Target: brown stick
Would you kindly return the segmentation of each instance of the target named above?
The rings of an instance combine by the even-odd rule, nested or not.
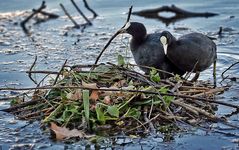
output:
[[[124,26],[129,22],[132,12],[132,10],[133,6],[131,5],[129,9],[128,15]]]
[[[154,135],[156,132],[156,130],[153,124],[149,119],[147,115],[148,112],[147,107],[148,106],[144,106],[143,119],[144,117],[145,122],[149,122],[148,125],[149,123],[150,130]]]
[[[32,117],[30,118],[34,117],[37,117],[37,115],[41,115],[43,113],[50,111],[51,111],[55,108],[50,107],[52,108],[48,108],[38,111],[34,112],[21,116],[17,115],[18,118],[22,119],[26,119]]]
[[[57,75],[53,84],[53,86],[56,84],[59,77],[65,66],[67,62],[67,60],[65,60],[65,61]]]
[[[186,86],[184,85],[179,88],[182,88],[191,89],[204,90],[209,90],[211,88],[205,87],[200,87],[190,86]]]
[[[174,74],[170,72],[164,71],[166,70],[162,70],[155,68],[154,69],[160,72],[165,73],[169,75],[174,76]],[[144,68],[151,69],[152,67],[141,65],[134,64],[130,64],[128,65],[135,66],[136,66]]]
[[[0,92],[2,90],[6,90],[21,91],[28,90],[45,89],[63,89],[67,88],[72,89],[80,89],[93,90],[110,91],[128,92],[146,93],[147,94],[158,94],[158,92],[145,91],[139,90],[133,90],[119,89],[101,88],[89,88],[81,86],[41,86],[43,87],[31,88],[13,88],[9,87],[5,88],[0,88]],[[195,97],[186,95],[178,94],[164,93],[166,94],[161,93],[161,95],[173,96],[181,98],[187,98],[187,100],[192,100],[190,101],[197,100],[207,102],[218,104],[219,104],[230,107],[234,108],[239,109],[239,106],[228,103],[227,103],[220,101],[211,100],[204,98]]]
[[[138,126],[127,131],[125,132],[127,133],[139,128],[149,123],[150,123],[161,115],[162,114],[157,114],[157,115],[146,122],[142,124],[141,124]]]
[[[97,57],[96,60],[94,64],[96,65],[98,62],[101,56],[106,49],[110,44],[115,37],[122,32],[120,31],[122,30],[118,30],[109,40],[100,53]],[[129,9],[128,18],[127,16],[126,24],[129,20],[131,15],[132,9],[132,5]],[[125,25],[124,23],[124,25],[123,28]]]
[[[172,103],[174,104],[182,107],[189,111],[198,116],[199,115],[198,111],[194,110],[191,106],[192,105],[186,104],[185,103],[178,101],[180,100],[173,100]]]
[[[227,69],[222,72],[221,76],[223,79],[224,80],[228,78],[228,76],[225,77],[224,74],[234,66],[238,64],[239,64],[239,60],[238,62],[236,62],[230,65]]]
[[[67,11],[64,6],[64,5],[60,3],[60,7],[61,7],[65,14],[71,21],[74,25],[75,28],[80,28],[80,26],[71,16]]]
[[[101,51],[99,55],[98,55],[94,64],[97,65],[98,62],[100,58],[106,49],[111,43],[114,38],[119,34],[120,34],[120,31],[117,31],[109,40],[102,50]]]
[[[197,97],[207,95],[209,95],[213,93],[223,92],[225,89],[223,88],[215,88],[217,89],[212,89],[206,92],[204,92],[197,94],[193,95],[193,97]]]
[[[34,71],[28,70],[30,71],[26,71],[26,73],[30,74],[28,73],[35,74],[57,74],[60,72],[52,71],[46,71],[42,70]]]
[[[188,91],[180,91],[181,94],[187,94],[200,93],[205,92],[205,90],[190,90]]]
[[[51,13],[50,13],[42,10],[37,13],[40,13],[45,16],[48,16],[48,19],[55,19],[59,17],[59,15]],[[35,12],[38,10],[34,9],[31,11]]]
[[[37,80],[36,82],[32,77],[32,76],[31,72],[36,63],[37,59],[37,56],[35,56],[35,59],[29,70],[29,71],[28,75],[31,80],[32,81],[36,84],[37,84]]]
[[[37,103],[43,99],[35,99],[37,100],[33,100],[26,102],[22,103],[16,106],[12,106],[12,107],[0,110],[1,111],[7,112],[11,112],[12,111],[26,106],[33,105]]]

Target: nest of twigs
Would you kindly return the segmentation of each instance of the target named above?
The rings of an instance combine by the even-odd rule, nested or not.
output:
[[[73,67],[63,67],[58,75],[58,80],[55,85],[41,86],[27,89],[32,93],[31,97],[22,96],[12,100],[12,106],[4,110],[13,114],[19,119],[30,120],[40,120],[44,124],[51,124],[51,128],[55,133],[58,139],[74,137],[87,137],[87,133],[99,135],[105,134],[110,135],[121,133],[132,134],[136,135],[144,133],[169,132],[180,129],[182,124],[187,124],[195,126],[199,126],[205,123],[218,122],[222,122],[227,123],[224,119],[217,117],[214,112],[217,108],[217,105],[235,106],[215,100],[215,95],[222,93],[226,89],[222,88],[215,88],[207,82],[200,81],[194,82],[186,81],[177,76],[172,77],[168,79],[160,79],[156,69],[152,69],[149,75],[144,75],[138,72],[134,71],[133,66],[129,65],[116,65],[109,63],[95,66],[90,71],[90,66],[81,65]]]

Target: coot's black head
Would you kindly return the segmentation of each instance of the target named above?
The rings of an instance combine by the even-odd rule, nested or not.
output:
[[[127,33],[131,35],[132,35],[133,39],[137,41],[142,41],[146,36],[147,32],[145,27],[142,23],[136,22],[128,22],[121,30],[120,29],[121,33]]]
[[[168,45],[172,44],[175,40],[176,42],[176,39],[171,33],[167,31],[163,31],[161,34],[160,38],[160,42],[161,42],[164,48],[165,55],[167,55],[167,49]]]

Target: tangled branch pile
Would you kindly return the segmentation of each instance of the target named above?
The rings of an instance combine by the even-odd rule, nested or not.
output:
[[[74,137],[84,137],[88,133],[95,133],[99,135],[104,131],[109,135],[115,134],[121,132],[129,134],[136,134],[161,131],[166,132],[170,129],[175,130],[180,128],[180,123],[186,123],[192,125],[199,125],[208,122],[224,122],[226,121],[214,115],[217,104],[235,107],[228,104],[214,100],[216,94],[223,92],[225,88],[213,88],[210,84],[200,81],[192,83],[184,80],[177,76],[167,79],[160,79],[156,70],[152,69],[150,75],[144,75],[133,70],[133,66],[126,64],[116,65],[109,63],[94,66],[94,69],[89,70],[91,66],[86,66],[82,65],[68,69],[64,66],[60,73],[60,77],[55,85],[49,86],[42,86],[27,90],[33,90],[29,101],[26,96],[15,98],[10,108],[3,110],[16,115],[19,119],[30,120],[41,120],[43,124],[51,124],[51,128],[57,135],[58,139]]]

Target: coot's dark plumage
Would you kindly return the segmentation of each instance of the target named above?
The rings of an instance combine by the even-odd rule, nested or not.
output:
[[[120,33],[126,33],[131,34],[132,38],[130,42],[130,48],[134,58],[135,62],[140,66],[145,66],[154,67],[158,69],[167,71],[168,72],[176,74],[182,75],[186,72],[179,69],[172,63],[169,60],[164,53],[163,45],[160,42],[161,33],[157,33],[147,34],[145,26],[143,24],[136,22],[130,22],[125,25],[125,27],[121,29],[123,31]],[[169,75],[161,72],[159,73],[162,78],[166,78],[170,76]],[[149,69],[143,68],[145,67],[140,67],[145,73],[149,73]]]
[[[198,33],[192,33],[182,36],[177,40],[171,33],[167,31],[163,31],[160,38],[161,43],[164,45],[165,54],[166,54],[170,61],[180,69],[184,71],[191,72],[191,71],[196,72],[200,72],[206,69],[211,66],[212,63],[214,63],[214,70],[215,68],[215,64],[217,56],[216,51],[216,46],[214,42],[206,36],[202,34]],[[214,72],[215,74],[215,69]]]

